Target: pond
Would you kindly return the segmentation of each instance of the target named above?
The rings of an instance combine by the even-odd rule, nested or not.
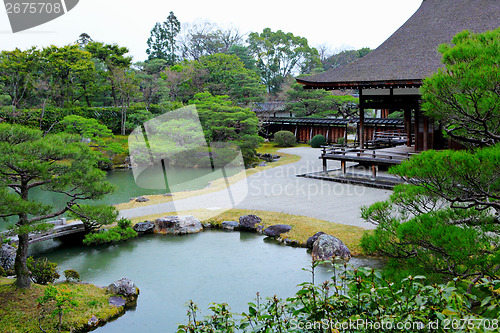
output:
[[[160,189],[152,189],[158,184],[151,184],[154,180],[158,179],[158,175],[149,173],[142,174],[140,180],[141,184],[148,188],[139,187],[136,183],[131,169],[120,169],[107,172],[106,180],[118,187],[115,192],[104,197],[103,199],[90,202],[81,201],[82,203],[103,204],[111,205],[130,201],[130,198],[144,195],[159,194],[164,194],[172,191],[170,188]],[[173,191],[188,190],[192,191],[201,189],[209,185],[209,183],[219,178],[221,173],[211,172],[211,169],[199,168],[169,168],[168,173],[169,186],[173,188]],[[44,203],[53,205],[60,208],[65,204],[65,196],[58,193],[43,191],[37,188],[30,191],[30,199],[39,200]],[[234,175],[242,170],[241,168],[225,168],[226,176],[229,177]],[[8,226],[13,223],[16,219],[12,218],[6,223],[0,223],[0,231],[7,230]]]
[[[37,256],[46,256],[50,260],[59,264],[61,272],[67,269],[76,269],[84,281],[99,285],[107,285],[123,277],[129,277],[140,289],[137,309],[128,312],[122,317],[96,330],[100,333],[115,332],[123,333],[148,332],[175,332],[178,323],[183,323],[187,320],[185,303],[192,299],[207,314],[206,310],[210,302],[228,302],[233,312],[248,311],[247,303],[253,301],[258,291],[262,297],[277,295],[282,298],[292,296],[298,289],[297,284],[311,280],[311,274],[301,269],[310,267],[311,256],[302,248],[292,248],[252,233],[213,231],[206,231],[198,234],[179,237],[175,236],[151,235],[113,246],[93,247],[59,247],[42,249],[48,244],[33,245],[33,250],[38,251]],[[319,267],[316,272],[316,281],[320,283],[332,277],[328,267]],[[349,264],[356,267],[377,265],[376,261],[353,258]]]

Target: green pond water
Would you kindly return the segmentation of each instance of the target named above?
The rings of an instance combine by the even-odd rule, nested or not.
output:
[[[210,302],[227,302],[235,312],[248,311],[247,303],[253,301],[258,291],[262,297],[277,295],[282,298],[292,296],[298,289],[297,284],[311,280],[311,274],[300,269],[310,267],[311,256],[304,249],[288,247],[258,235],[249,233],[214,231],[208,231],[197,234],[179,237],[175,236],[150,235],[117,245],[90,248],[82,246],[68,247],[53,247],[56,242],[47,242],[33,245],[32,251],[59,264],[60,272],[69,269],[76,269],[80,274],[83,281],[104,286],[123,277],[128,277],[141,289],[137,307],[120,318],[94,331],[101,333],[110,332],[129,333],[144,332],[175,332],[178,323],[182,323],[187,321],[185,303],[192,299],[208,315],[207,309]],[[332,274],[329,267],[318,267],[316,273],[316,281],[320,283],[331,278]],[[353,258],[349,264],[355,267],[364,266],[374,267],[378,262]]]
[[[204,188],[211,182],[221,177],[219,172],[211,172],[211,169],[197,168],[168,168],[168,185],[161,189],[151,189],[158,187],[158,179],[163,181],[162,185],[165,185],[163,174],[159,175],[156,171],[143,172],[138,179],[142,187],[138,186],[135,180],[131,169],[115,170],[107,173],[107,180],[118,188],[114,193],[107,195],[103,199],[94,201],[82,201],[82,203],[89,204],[107,204],[111,205],[130,201],[131,198],[137,197],[142,195],[159,194],[165,194],[173,191],[196,190]],[[37,188],[30,191],[30,199],[37,200],[47,204],[52,204],[56,207],[61,208],[65,205],[65,196],[61,194],[41,190]],[[241,171],[241,168],[225,168],[226,176],[229,177]],[[0,231],[6,230],[14,219],[9,219],[10,223],[0,223]]]

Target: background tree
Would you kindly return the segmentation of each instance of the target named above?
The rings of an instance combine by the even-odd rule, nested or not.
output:
[[[205,136],[209,142],[231,142],[236,144],[240,147],[245,163],[248,164],[255,158],[256,153],[256,149],[262,141],[262,138],[258,136],[258,120],[254,112],[249,109],[238,107],[230,100],[228,96],[214,96],[207,92],[196,94],[194,98],[190,103],[196,105],[202,126],[205,132]]]
[[[151,32],[151,34],[147,41],[148,47],[146,51],[149,60],[158,59],[162,59],[166,61],[169,66],[171,66],[177,62],[177,57],[176,53],[177,49],[176,42],[176,38],[181,29],[180,23],[172,11],[171,11],[165,22],[161,23],[157,22]]]
[[[444,129],[450,137],[468,146],[483,146],[490,145],[500,142],[500,28],[493,31],[477,34],[466,31],[457,34],[453,39],[451,44],[440,45],[439,50],[443,56],[443,61],[446,67],[425,80],[422,88],[423,108],[426,114],[444,123]]]
[[[291,75],[295,70],[299,73],[308,73],[313,69],[320,66],[318,51],[308,45],[307,39],[289,33],[285,33],[280,30],[273,32],[270,28],[266,28],[262,33],[251,32],[248,39],[249,49],[257,60],[257,65],[264,83],[269,93],[276,93],[281,90],[281,86],[285,78]]]
[[[320,89],[308,90],[304,89],[300,84],[294,83],[291,89],[286,91],[286,99],[285,110],[289,111],[300,117],[307,117],[311,116],[320,117],[339,117],[345,119],[352,117],[358,112],[359,106],[359,99],[349,95],[334,95],[330,92]]]
[[[331,69],[339,67],[355,61],[363,57],[372,51],[370,48],[363,48],[358,50],[345,50],[332,55],[328,57],[322,58],[321,62],[325,71]]]
[[[91,60],[91,54],[75,45],[62,46],[64,47],[51,46],[43,49],[41,55],[40,70],[42,74],[41,79],[45,81],[48,88],[47,92],[54,104],[59,107],[64,107],[67,102],[70,105],[82,96],[77,95],[77,92],[83,82],[87,81],[94,71],[94,64]]]
[[[102,72],[105,78],[109,81],[111,89],[111,95],[113,99],[114,106],[118,106],[118,99],[116,89],[115,75],[113,74],[117,71],[130,69],[132,61],[132,57],[124,56],[130,51],[125,47],[121,47],[116,44],[106,44],[94,41],[88,43],[84,49],[88,51],[92,54],[92,57],[98,60],[104,65],[106,70]]]
[[[94,40],[86,33],[81,33],[77,41],[77,44],[82,48],[83,48],[90,42]]]
[[[229,95],[232,100],[236,102],[246,104],[257,101],[262,101],[265,91],[265,87],[260,83],[260,79],[256,73],[245,68],[243,63],[237,56],[226,54],[218,53],[216,54],[201,57],[195,64],[196,72],[200,77],[199,81],[203,82],[203,89],[209,92],[213,95]]]
[[[20,107],[22,101],[26,99],[33,92],[33,88],[35,83],[37,70],[39,62],[39,52],[33,47],[27,50],[23,51],[16,48],[14,51],[2,51],[0,54],[0,91],[4,94],[9,96],[11,100],[12,111],[15,112],[16,108]]]
[[[85,200],[98,199],[113,191],[114,187],[110,184],[104,181],[105,173],[97,168],[98,157],[87,145],[80,142],[80,138],[63,134],[50,134],[44,137],[41,131],[10,124],[0,124],[0,217],[17,217],[13,232],[19,236],[19,242],[14,267],[17,279],[16,283],[19,288],[30,288],[31,282],[26,264],[29,242],[29,232],[46,229],[48,225],[37,223],[61,215],[68,211],[74,211],[74,206]],[[63,194],[66,198],[64,207],[55,207],[31,199],[30,194],[35,189]]]
[[[119,103],[121,111],[121,119],[120,123],[121,127],[121,135],[126,135],[127,110],[129,107],[132,100],[139,95],[139,90],[138,83],[133,72],[126,71],[125,69],[119,68],[113,68],[112,73],[113,81],[115,82],[116,92],[117,99]]]
[[[215,24],[207,21],[204,21],[186,25],[185,32],[180,39],[181,51],[184,59],[197,60],[202,56],[211,55],[219,53],[228,53],[231,48],[236,45],[240,45],[243,41],[243,35],[235,28],[222,29]]]
[[[163,59],[153,59],[146,62],[140,62],[135,64],[137,70],[135,75],[139,83],[139,88],[142,94],[142,99],[146,105],[146,109],[149,109],[150,105],[160,103],[168,94],[168,89],[164,81],[161,76],[161,72],[165,70],[167,65],[167,61]]]

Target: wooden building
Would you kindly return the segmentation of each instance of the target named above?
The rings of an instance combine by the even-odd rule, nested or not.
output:
[[[359,91],[360,105],[360,146],[363,147],[365,141],[370,139],[366,130],[366,124],[363,110],[368,109],[385,109],[390,111],[404,111],[408,145],[414,145],[417,151],[432,149],[446,148],[448,144],[443,138],[440,124],[425,116],[420,110],[421,96],[419,91],[424,79],[443,67],[441,56],[437,51],[437,46],[444,43],[450,43],[454,35],[466,29],[476,33],[492,30],[500,26],[500,0],[423,0],[418,10],[391,36],[375,50],[355,62],[312,76],[296,79],[307,89],[355,89]]]
[[[326,139],[328,143],[337,143],[340,138],[344,138],[347,143],[348,125],[354,127],[359,131],[359,118],[351,119],[319,118],[283,117],[269,117],[265,118],[261,118],[263,129],[263,136],[270,138],[278,131],[285,130],[293,132],[298,142],[308,142],[316,135],[323,135]],[[401,119],[379,118],[365,118],[364,122],[365,136],[369,138],[373,137],[375,133],[380,132],[395,131],[404,129],[404,123]],[[358,138],[359,134],[355,136]]]

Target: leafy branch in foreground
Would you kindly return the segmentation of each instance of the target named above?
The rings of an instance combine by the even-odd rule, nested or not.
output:
[[[500,286],[500,280],[489,281],[483,278],[475,284],[471,294],[464,293],[464,283],[457,279],[447,284],[427,285],[425,276],[409,276],[397,284],[382,277],[381,271],[365,268],[349,270],[340,266],[334,265],[335,272],[332,279],[319,285],[312,283],[302,283],[301,288],[293,297],[283,300],[275,296],[264,301],[257,295],[256,302],[249,303],[248,313],[231,313],[227,304],[214,304],[210,306],[211,314],[198,320],[198,307],[192,302],[188,302],[188,324],[178,325],[178,332],[337,332],[380,332],[383,326],[384,332],[418,331],[425,332],[443,332],[452,328],[450,323],[460,323],[453,326],[453,332],[481,332],[487,329],[499,329],[500,296],[497,290]],[[315,262],[312,271],[319,263]]]

